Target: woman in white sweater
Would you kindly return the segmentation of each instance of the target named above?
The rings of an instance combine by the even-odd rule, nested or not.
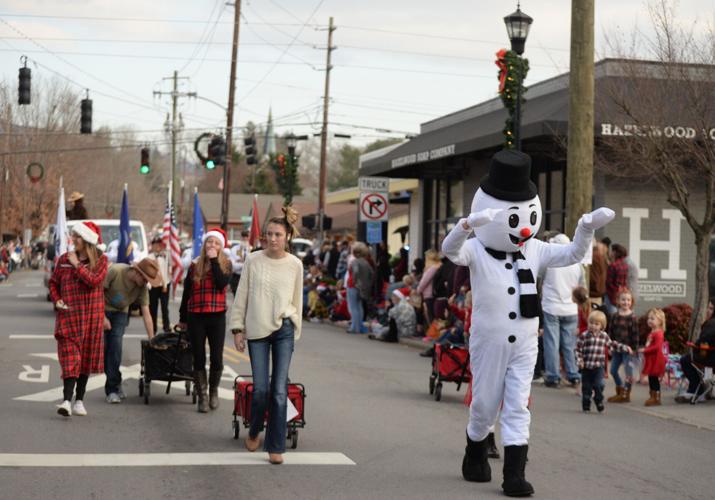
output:
[[[297,212],[284,208],[285,217],[277,217],[269,220],[265,233],[264,249],[250,254],[243,265],[242,276],[232,310],[230,325],[237,351],[243,352],[248,344],[254,387],[251,409],[249,435],[244,443],[249,451],[256,451],[260,444],[259,434],[264,430],[264,415],[268,409],[268,422],[263,449],[269,453],[270,463],[281,464],[286,442],[287,384],[289,367],[294,347],[294,341],[300,337],[301,332],[303,292],[303,267],[301,261],[287,251],[289,242],[295,232],[293,224],[297,219]],[[269,381],[269,356],[272,356],[272,376]]]

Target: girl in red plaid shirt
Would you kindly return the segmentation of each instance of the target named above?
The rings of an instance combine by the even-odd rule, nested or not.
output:
[[[617,352],[625,352],[632,354],[631,348],[624,344],[611,340],[605,331],[607,324],[606,315],[600,311],[592,311],[588,318],[588,329],[580,335],[577,341],[576,352],[578,365],[581,370],[582,380],[582,410],[589,413],[592,394],[597,409],[599,413],[604,410],[603,399],[603,385],[604,368],[606,360],[606,347]]]
[[[103,283],[108,267],[108,258],[97,249],[97,245],[102,243],[99,228],[90,221],[75,224],[70,237],[75,248],[59,257],[49,282],[49,292],[56,311],[55,336],[58,348],[58,357],[61,367],[64,384],[63,403],[57,407],[57,412],[67,418],[73,414],[80,416],[88,415],[82,401],[90,373],[103,373],[103,336],[104,302]],[[76,386],[74,406],[70,403]]]
[[[190,265],[185,281],[180,310],[180,328],[188,327],[192,345],[194,364],[194,376],[198,391],[198,411],[204,413],[219,408],[218,389],[223,369],[223,352],[225,337],[226,289],[232,275],[232,264],[223,249],[227,247],[227,238],[225,232],[217,227],[205,233],[199,258]],[[205,343],[208,338],[210,349],[210,369],[208,379],[205,367],[206,363]]]

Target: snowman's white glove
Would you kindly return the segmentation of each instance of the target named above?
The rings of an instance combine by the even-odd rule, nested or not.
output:
[[[467,219],[467,224],[472,228],[477,228],[485,225],[494,220],[499,213],[503,211],[503,209],[496,209],[488,208],[477,212],[474,212],[469,215]]]
[[[601,207],[587,214],[584,214],[579,221],[579,223],[585,230],[594,231],[604,226],[610,222],[615,218],[615,212],[607,207]]]

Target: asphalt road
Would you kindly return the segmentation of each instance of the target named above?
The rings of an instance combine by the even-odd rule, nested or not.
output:
[[[167,396],[156,386],[148,406],[138,397],[136,379],[125,380],[126,401],[120,405],[104,404],[102,375],[85,398],[89,416],[64,419],[55,413],[52,390],[61,384],[52,331],[54,318],[38,272],[17,272],[9,284],[0,285],[0,445],[0,499],[218,498],[285,499],[501,498],[501,460],[492,461],[494,479],[488,485],[463,482],[460,474],[467,410],[455,385],[445,385],[442,402],[435,402],[428,394],[429,363],[412,347],[374,342],[329,325],[306,323],[292,362],[291,379],[306,385],[306,428],[300,431],[297,451],[288,450],[284,466],[268,465],[264,454],[250,454],[232,436],[231,374],[225,376],[222,407],[207,415],[200,414],[179,388]],[[638,411],[635,407],[609,405],[604,415],[580,413],[580,399],[571,391],[533,387],[532,435],[527,476],[536,489],[536,498],[549,499],[712,498],[715,431]],[[130,368],[140,362],[141,321],[134,319],[128,330],[123,365]],[[251,373],[247,360],[228,348],[225,361],[229,372]],[[149,457],[159,463],[176,461],[179,453],[192,453],[183,465],[138,465]],[[308,465],[306,460],[339,456],[345,465]],[[41,466],[58,454],[70,454],[64,459],[71,467]],[[107,462],[118,465],[98,467],[99,454],[109,454]],[[28,466],[7,466],[20,453]],[[239,465],[208,465],[216,460],[237,460]],[[16,337],[24,335],[42,335],[38,338]],[[290,463],[293,457],[303,465]]]

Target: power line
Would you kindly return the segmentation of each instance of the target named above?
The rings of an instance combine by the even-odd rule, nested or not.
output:
[[[209,24],[216,10],[220,4],[222,0],[216,0],[202,32],[202,33],[191,54],[182,68],[177,71],[182,74],[185,68],[191,63],[193,59],[198,53],[200,49],[209,28]],[[213,29],[215,30],[216,24],[219,20],[223,11],[223,7],[219,12],[213,25]]]
[[[136,99],[141,103],[142,99],[127,92],[125,90],[91,74],[73,63],[58,55],[43,45],[28,36],[23,32],[0,17],[0,21],[14,31],[42,49],[46,52],[52,55],[61,61],[93,79],[103,84],[135,99]]]
[[[301,26],[294,38],[291,41],[290,45],[285,48],[283,52],[276,61],[273,65],[253,87],[239,100],[239,104],[249,97],[263,82],[266,78],[270,75],[277,65],[282,59],[286,53],[292,46],[298,38],[307,25],[324,2],[324,0],[319,0],[316,6],[313,10],[303,26]]]

